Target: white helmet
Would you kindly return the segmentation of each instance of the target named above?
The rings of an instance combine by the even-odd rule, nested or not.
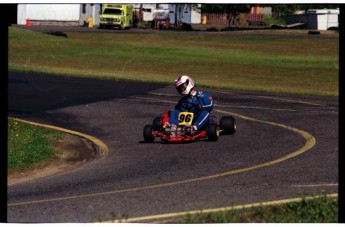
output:
[[[189,76],[185,75],[182,75],[184,76],[180,76],[176,81],[175,79],[175,87],[179,94],[183,96],[188,95],[190,92],[193,87],[194,89],[195,84],[193,80]]]

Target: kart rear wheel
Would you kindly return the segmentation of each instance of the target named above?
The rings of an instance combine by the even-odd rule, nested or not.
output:
[[[217,125],[213,123],[210,123],[207,129],[206,134],[209,140],[212,141],[217,141],[219,137],[219,133]]]
[[[220,129],[221,129],[223,134],[234,134],[236,130],[236,121],[234,117],[230,116],[225,116],[220,119]]]
[[[153,125],[145,125],[144,129],[143,130],[144,141],[146,142],[150,142],[152,143],[154,141],[155,137],[153,134]]]

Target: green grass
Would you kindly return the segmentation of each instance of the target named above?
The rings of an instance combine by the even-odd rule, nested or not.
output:
[[[274,24],[279,25],[286,24],[286,20],[283,18],[275,18],[271,16],[264,16],[263,21],[266,25]]]
[[[320,197],[316,197],[312,199],[307,199],[303,196],[301,202],[292,202],[282,205],[272,206],[266,207],[262,206],[258,207],[240,210],[233,210],[225,212],[213,213],[202,213],[194,215],[187,215],[177,222],[180,223],[338,223],[338,198],[332,198],[325,195]]]
[[[115,33],[79,33],[67,32],[68,38],[54,36],[18,28],[9,27],[9,71],[42,72],[52,74],[119,80],[132,80],[150,82],[172,83],[179,75],[184,74],[190,75],[201,86],[222,88],[236,90],[274,92],[331,96],[338,96],[339,39],[307,39],[303,37],[288,38],[280,37],[227,37],[198,35],[182,35],[178,33],[133,34]]]
[[[53,143],[59,139],[62,138],[62,134],[45,128],[30,125],[26,123],[20,122],[12,119],[8,119],[8,169],[9,173],[22,170],[29,168],[34,164],[39,164],[49,160],[53,158],[59,152],[53,149]]]

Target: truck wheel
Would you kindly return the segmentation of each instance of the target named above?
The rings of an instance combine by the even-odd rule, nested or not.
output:
[[[217,141],[219,137],[219,132],[216,124],[210,123],[208,127],[206,132],[207,136],[210,141]]]
[[[234,134],[236,130],[236,121],[234,117],[230,116],[225,116],[220,119],[220,129],[221,129],[223,134]]]
[[[152,142],[154,141],[155,137],[153,134],[153,125],[145,125],[144,129],[143,130],[144,141],[147,142],[153,143]]]

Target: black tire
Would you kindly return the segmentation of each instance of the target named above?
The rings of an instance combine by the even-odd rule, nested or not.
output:
[[[217,141],[219,137],[219,132],[216,124],[210,123],[207,129],[206,134],[209,140],[212,141]]]
[[[221,118],[220,123],[220,129],[221,129],[223,134],[234,134],[236,131],[236,121],[234,117],[230,116],[225,116]]]
[[[150,142],[152,143],[154,141],[155,137],[153,134],[153,125],[145,125],[144,129],[143,130],[144,141],[146,142]]]
[[[162,117],[156,117],[153,121],[153,126],[154,130],[159,131],[163,130],[162,129],[161,121]]]

